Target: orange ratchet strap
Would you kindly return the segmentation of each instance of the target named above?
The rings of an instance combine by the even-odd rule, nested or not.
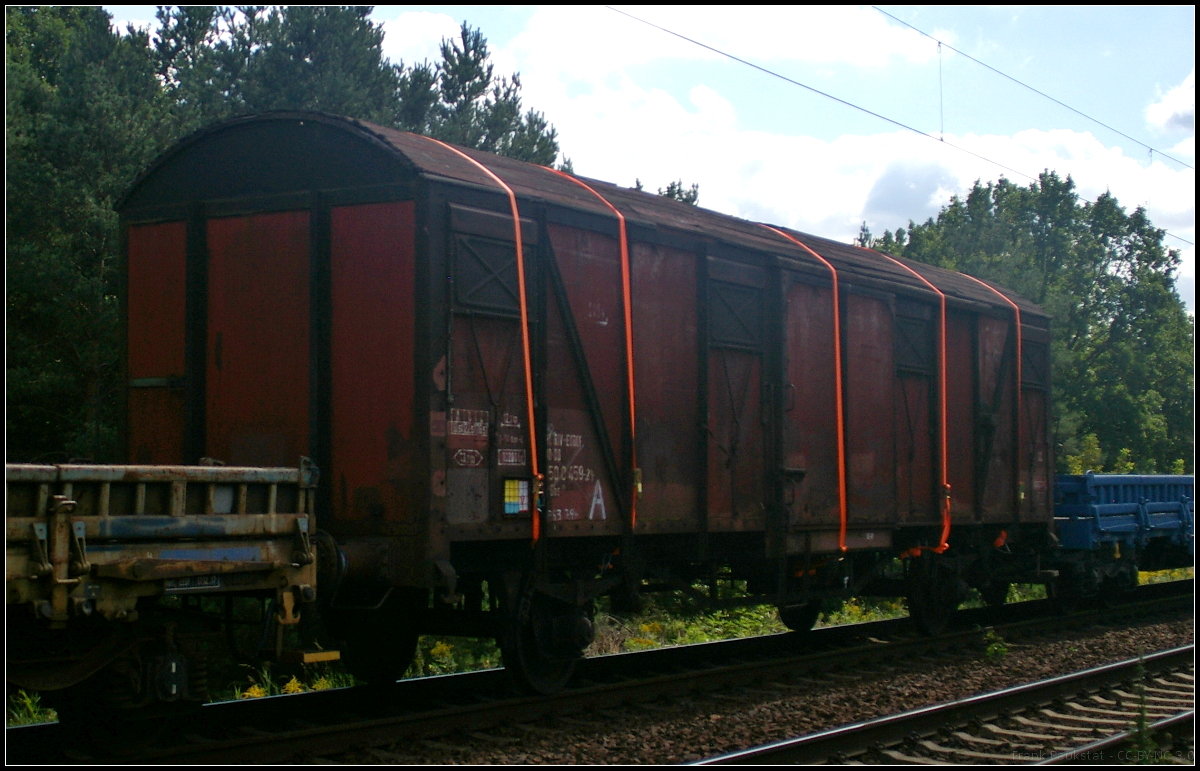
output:
[[[1017,513],[1019,518],[1022,497],[1021,492],[1020,452],[1023,445],[1022,403],[1021,392],[1023,381],[1022,336],[1021,318],[1019,307],[1010,299],[995,288],[981,280],[972,276],[962,274],[994,293],[1009,305],[1014,310],[1016,331],[1016,384],[1015,388],[1017,431],[1017,471],[1016,475],[1017,492]]]
[[[478,168],[499,185],[508,194],[513,220],[517,262],[521,328],[523,352],[529,441],[532,474],[534,483],[531,493],[532,527],[532,541],[536,545],[540,537],[540,515],[539,504],[543,478],[539,470],[537,437],[535,421],[531,358],[524,263],[520,220],[516,196],[512,189],[495,174],[479,162],[456,148],[431,137],[425,137],[460,156]]]
[[[779,229],[760,223],[765,228],[787,239],[805,250],[829,269],[831,273],[834,323],[833,335],[835,356],[835,392],[836,404],[839,490],[839,550],[846,553],[847,505],[843,400],[842,369],[840,337],[840,316],[838,278],[836,269],[824,258],[799,240]]]
[[[940,384],[939,393],[940,410],[939,415],[941,446],[941,475],[943,495],[942,508],[943,527],[939,545],[932,550],[940,555],[949,547],[948,540],[951,528],[951,489],[948,478],[947,407],[946,348],[946,298],[943,292],[910,267],[890,256],[865,247],[870,251],[887,259],[916,277],[940,297],[940,318],[939,373]],[[920,546],[915,551],[920,552]]]
[[[631,530],[636,527],[637,510],[636,505],[638,494],[636,443],[636,410],[634,376],[634,356],[632,332],[632,326],[630,262],[625,218],[621,212],[593,188],[573,176],[550,167],[543,167],[581,186],[593,194],[617,216],[619,225],[619,238],[622,278],[627,369],[627,384],[629,400],[629,408],[632,470],[630,504],[630,518]]]

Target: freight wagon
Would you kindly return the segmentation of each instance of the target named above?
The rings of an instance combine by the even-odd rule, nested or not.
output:
[[[1055,587],[1072,600],[1111,589],[1129,589],[1137,585],[1139,570],[1153,571],[1194,566],[1194,476],[1097,474],[1090,471],[1082,475],[1059,475],[1055,484],[1055,517],[1060,550],[1055,556],[1060,575]]]
[[[218,627],[200,611],[203,598],[223,599],[224,625],[233,632],[233,598],[258,598],[267,612],[257,627],[270,634],[259,642],[267,655],[300,663],[335,660],[338,652],[285,647],[285,630],[299,628],[303,608],[314,602],[317,573],[312,542],[316,469],[307,463],[298,468],[246,468],[211,466],[6,465],[6,679],[9,686],[41,692],[63,722],[84,730],[88,738],[112,747],[144,739],[165,726],[160,719],[208,700],[208,654],[213,637],[223,639]],[[221,604],[206,608],[221,620]]]
[[[419,632],[497,636],[509,666],[538,691],[559,687],[591,637],[591,603],[604,594],[629,607],[645,589],[707,585],[708,601],[732,600],[731,586],[778,606],[790,627],[811,627],[821,599],[872,590],[906,594],[919,621],[935,629],[970,584],[993,596],[1010,580],[1049,580],[1037,558],[1052,542],[1051,452],[1048,440],[1048,318],[1032,303],[977,279],[781,228],[750,222],[656,196],[357,121],[314,113],[278,112],[233,119],[193,134],[157,160],[121,203],[127,335],[127,447],[134,464],[178,464],[209,456],[236,467],[285,465],[307,455],[321,468],[319,557],[324,614],[342,634],[346,660],[364,678],[402,675]]]
[[[72,512],[47,509],[71,468],[28,470],[32,515],[9,506],[9,630],[45,622],[88,664],[56,682],[112,670],[88,625],[168,618],[157,610],[184,575],[104,576],[97,547],[119,564],[174,559],[165,550],[182,548],[202,564],[183,587],[211,594],[237,594],[228,576],[251,574],[284,618],[321,618],[352,671],[369,682],[402,676],[422,632],[497,637],[508,669],[536,692],[561,688],[591,638],[594,601],[606,595],[617,609],[636,606],[640,593],[677,587],[713,605],[771,602],[791,629],[811,628],[824,600],[868,593],[906,596],[915,619],[932,632],[972,586],[1000,602],[1011,581],[1054,582],[1047,315],[1027,300],[964,275],[354,120],[314,113],[274,112],[228,120],[184,139],[155,162],[120,203],[125,351],[127,469],[89,480],[89,503]],[[181,655],[165,621],[133,672],[143,701],[172,684],[160,657]],[[242,493],[305,456],[322,470],[315,489],[303,469],[279,477],[275,508],[242,508]],[[134,538],[164,516],[175,522],[170,541],[145,550]],[[36,527],[39,516],[52,528],[45,574]],[[262,570],[235,570],[242,548],[254,548]],[[31,577],[13,594],[14,549]]]

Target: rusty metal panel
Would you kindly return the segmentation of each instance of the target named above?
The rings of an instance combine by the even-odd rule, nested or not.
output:
[[[709,353],[708,438],[708,531],[751,531],[764,529],[767,494],[764,419],[762,400],[762,358],[759,353],[725,348],[712,348]]]
[[[151,466],[6,466],[6,603],[27,604],[36,616],[55,623],[86,616],[121,619],[136,611],[139,597],[169,594],[274,591],[278,597],[300,585],[315,586],[315,560],[309,536],[315,530],[312,502],[316,476],[313,467],[264,469],[224,467]]]
[[[622,449],[628,421],[626,408],[627,398],[624,316],[619,245],[617,239],[580,229],[551,225],[547,228],[570,305],[570,309],[599,402],[610,444],[618,458],[626,456]]]
[[[178,463],[183,462],[185,345],[186,225],[182,221],[158,224],[133,226],[128,229],[127,292],[128,457],[138,463]]]
[[[638,459],[643,472],[643,494],[638,504],[639,515],[637,532],[694,532],[699,528],[697,488],[702,476],[697,427],[700,422],[697,402],[698,394],[697,257],[689,252],[636,243],[632,248],[633,321],[638,425]]]
[[[295,513],[257,514],[166,516],[138,515],[88,516],[76,510],[78,521],[83,523],[86,536],[89,540],[124,541],[215,539],[252,536],[289,536],[295,533],[297,519],[309,515]],[[27,536],[30,526],[38,517],[6,517],[7,540],[17,540]],[[221,544],[209,542],[203,548],[217,548]],[[198,543],[186,548],[199,547]]]
[[[893,522],[895,515],[895,414],[893,381],[895,376],[892,312],[885,301],[853,293],[845,293],[843,309],[846,431],[847,498],[848,522]]]
[[[1022,504],[1022,518],[1048,522],[1053,516],[1053,463],[1050,448],[1048,417],[1050,393],[1050,352],[1048,331],[1022,324],[1022,344],[1021,477],[1025,498]]]
[[[185,406],[183,390],[174,388],[129,388],[127,419],[129,427],[128,437],[130,460],[139,463],[182,463],[184,451],[183,444]]]
[[[935,393],[932,378],[908,373],[901,373],[894,380],[894,422],[896,434],[896,480],[898,521],[904,523],[924,523],[936,521],[940,516],[934,506],[934,485],[940,478],[938,467],[938,448],[935,439],[935,415],[932,402]]]
[[[1014,487],[1013,386],[1015,368],[1009,321],[980,314],[977,329],[977,348],[979,376],[977,450],[977,477],[981,520],[987,522],[1000,522],[1013,520]]]
[[[476,525],[490,521],[528,523],[529,510],[505,517],[501,511],[503,477],[528,479],[531,472],[526,446],[526,415],[519,320],[511,318],[499,318],[468,313],[455,315],[452,336],[453,353],[451,363],[453,403],[445,415],[447,519],[449,525]]]
[[[308,211],[286,212],[209,220],[208,321],[206,376],[206,454],[236,465],[286,465],[309,453],[310,366],[309,357],[310,258],[309,253],[310,220]]]
[[[975,522],[975,471],[976,460],[975,417],[975,380],[977,371],[973,349],[972,333],[975,320],[973,315],[948,312],[947,317],[947,431],[949,447],[948,474],[951,491],[951,508],[953,521]]]
[[[188,466],[184,465],[124,465],[102,466],[62,464],[55,466],[25,466],[11,465],[6,467],[9,480],[18,480],[17,474],[28,468],[36,475],[52,474],[48,480],[68,482],[174,482],[178,481],[226,484],[299,484],[306,487],[316,486],[310,467],[305,470],[298,470],[294,467]]]
[[[1023,436],[1021,451],[1021,472],[1025,495],[1022,505],[1021,520],[1052,521],[1053,511],[1051,498],[1053,475],[1049,453],[1048,424],[1048,392],[1040,389],[1026,388],[1023,392],[1022,410]]]
[[[546,521],[549,534],[596,534],[621,532],[623,515],[602,449],[583,385],[583,374],[578,369],[567,332],[565,311],[552,294],[547,302],[546,358],[546,377],[547,421],[543,429],[546,463]],[[599,364],[590,358],[596,351],[585,344],[584,350],[592,377],[598,377],[598,366],[614,366],[603,357]],[[588,340],[584,330],[590,323],[576,315],[575,322],[581,339]],[[615,364],[623,369],[623,358],[618,347]],[[590,340],[603,339],[602,335],[592,334]],[[620,437],[620,423],[615,429]],[[605,398],[598,394],[602,405]]]
[[[410,521],[417,507],[414,497],[424,476],[414,435],[414,300],[415,218],[413,202],[394,202],[332,208],[330,217],[331,345],[331,475],[334,520]]]
[[[805,474],[796,491],[785,491],[785,499],[794,501],[789,507],[789,528],[794,530],[815,526],[837,525],[839,519],[838,466],[835,360],[833,340],[833,309],[831,288],[796,282],[788,288],[785,326],[786,383],[784,399],[783,458],[786,469],[804,470]]]

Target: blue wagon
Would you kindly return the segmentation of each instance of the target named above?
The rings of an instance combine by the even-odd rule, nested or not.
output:
[[[1061,475],[1057,477],[1055,491],[1055,516],[1061,549],[1090,552],[1102,551],[1136,560],[1142,569],[1160,569],[1194,566],[1194,475],[1136,475],[1098,474],[1090,472],[1082,475]]]

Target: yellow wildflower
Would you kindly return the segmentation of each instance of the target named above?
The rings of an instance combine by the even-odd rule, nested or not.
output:
[[[266,690],[261,686],[257,684],[254,684],[241,693],[239,697],[244,699],[265,697],[267,694]]]

